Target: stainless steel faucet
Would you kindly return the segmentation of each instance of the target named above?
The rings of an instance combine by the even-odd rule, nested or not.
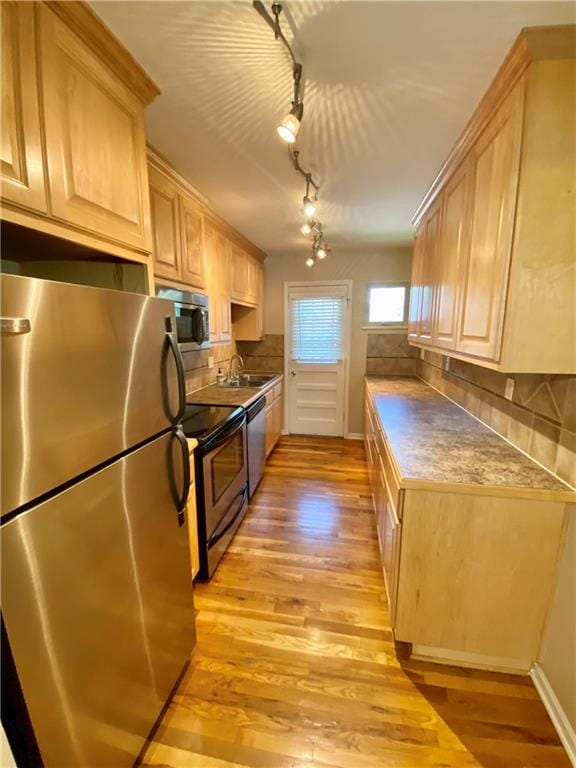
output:
[[[229,370],[229,381],[233,381],[238,380],[239,376],[239,372],[237,368],[234,364],[235,362],[239,362],[240,368],[244,370],[244,362],[242,357],[238,354],[234,354],[230,359]]]

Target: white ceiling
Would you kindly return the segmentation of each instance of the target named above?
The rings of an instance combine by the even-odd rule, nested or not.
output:
[[[409,219],[522,26],[575,22],[575,5],[567,2],[478,2],[378,2],[303,1],[286,4],[303,65],[305,113],[298,141],[303,165],[321,181],[320,212],[328,241],[334,248],[409,242],[412,234]],[[214,208],[267,253],[308,252],[309,243],[299,232],[304,181],[291,167],[285,146],[274,129],[290,105],[292,94],[291,67],[286,51],[248,1],[237,2],[111,0],[91,2],[95,10],[155,80],[163,92],[147,110],[148,139],[211,201]],[[287,37],[293,38],[285,18]]]

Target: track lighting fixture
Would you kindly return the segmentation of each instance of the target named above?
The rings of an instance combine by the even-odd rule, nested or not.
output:
[[[281,28],[280,21],[283,6],[278,2],[273,2],[269,13],[261,0],[253,0],[253,6],[272,30],[276,40],[280,40],[286,48],[292,61],[293,93],[292,107],[290,111],[282,120],[277,129],[279,136],[290,145],[296,142],[303,115],[304,105],[301,97],[302,65],[296,61],[296,57]],[[306,179],[306,189],[303,198],[303,212],[307,219],[301,228],[302,235],[307,236],[314,233],[312,249],[312,255],[306,261],[307,267],[312,267],[318,259],[324,259],[329,249],[322,244],[323,233],[321,224],[313,219],[316,213],[318,199],[319,185],[313,180],[312,175],[301,167],[298,158],[299,152],[289,147],[289,152],[294,168]]]
[[[280,15],[282,11],[282,3],[274,2],[271,7],[273,18],[267,11],[263,3],[259,0],[253,0],[253,6],[274,32],[275,39],[281,41],[287,49],[292,61],[293,68],[292,73],[294,90],[291,110],[283,119],[277,128],[277,132],[283,140],[290,144],[294,144],[302,119],[304,106],[301,99],[300,90],[302,74],[302,65],[297,62],[291,47],[282,31],[280,23]]]
[[[303,211],[305,215],[309,218],[313,216],[316,212],[316,205],[314,201],[306,194],[303,199]]]

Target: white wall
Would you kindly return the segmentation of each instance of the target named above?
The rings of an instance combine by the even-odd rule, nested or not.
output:
[[[356,250],[335,250],[323,261],[318,263],[311,269],[306,266],[302,255],[269,256],[265,263],[265,295],[264,332],[270,334],[284,334],[284,283],[295,281],[353,280],[350,376],[349,432],[362,433],[363,376],[365,371],[367,331],[361,330],[366,321],[366,301],[367,285],[378,282],[410,281],[412,252],[412,246],[386,247],[388,248]]]

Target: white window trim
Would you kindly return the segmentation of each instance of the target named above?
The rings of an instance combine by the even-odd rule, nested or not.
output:
[[[360,330],[377,332],[383,330],[394,332],[402,332],[408,330],[408,315],[410,292],[410,282],[404,281],[379,281],[366,284],[364,316],[365,323]],[[377,287],[403,287],[406,289],[405,293],[404,316],[403,322],[369,322],[369,301],[370,289]]]

